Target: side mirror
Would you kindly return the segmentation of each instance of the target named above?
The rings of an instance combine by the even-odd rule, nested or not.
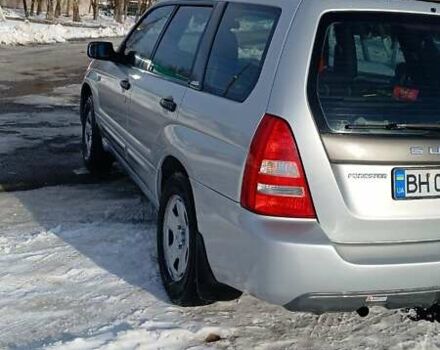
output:
[[[116,61],[118,55],[115,51],[111,42],[91,42],[88,46],[87,53],[88,57],[92,59],[102,60],[109,61]]]

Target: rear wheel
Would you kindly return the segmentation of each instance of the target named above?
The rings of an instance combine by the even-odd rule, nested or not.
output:
[[[191,186],[188,178],[183,173],[176,173],[166,181],[161,198],[158,218],[157,237],[158,257],[161,275],[167,293],[173,303],[183,306],[192,306],[205,305],[217,301],[229,301],[240,297],[241,292],[218,282],[215,278],[210,267],[202,235],[198,232],[198,228]]]
[[[188,178],[179,173],[174,175],[166,182],[161,199],[158,221],[157,242],[159,263],[161,275],[167,293],[173,303],[183,306],[191,306],[204,305],[207,303],[201,299],[197,291],[197,277],[196,262],[197,248],[196,243],[197,225],[190,184]]]
[[[93,99],[90,95],[84,103],[81,114],[82,128],[82,156],[85,165],[92,174],[102,174],[110,171],[113,161],[112,156],[104,150],[101,133],[95,119]]]

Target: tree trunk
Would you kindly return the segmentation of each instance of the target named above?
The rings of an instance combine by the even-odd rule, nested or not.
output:
[[[54,13],[55,18],[56,18],[60,17],[61,13],[61,0],[56,0],[55,15]]]
[[[136,22],[137,22],[142,13],[141,12],[141,11],[143,0],[138,0],[137,6],[136,17]]]
[[[123,12],[124,12],[123,16],[124,22],[127,18],[127,14],[128,10],[129,0],[124,0],[124,5]]]
[[[28,18],[29,16],[29,14],[26,0],[23,0],[23,6],[25,18]]]
[[[42,8],[43,0],[37,0],[37,10],[36,14],[39,15],[41,14],[42,10]]]
[[[35,1],[37,0],[32,0],[31,2],[31,6],[29,15],[32,16],[34,16],[35,8]]]
[[[2,9],[0,5],[0,22],[2,22],[6,20]]]
[[[116,0],[114,1],[115,5],[114,12],[114,16],[115,20],[119,23],[122,23],[123,21],[123,14],[124,0]]]
[[[73,4],[72,8],[73,14],[73,21],[75,22],[79,22],[81,21],[79,11],[79,0],[73,0]]]
[[[53,21],[54,19],[54,0],[47,0],[47,6],[46,19],[50,21]]]
[[[68,17],[70,16],[70,10],[71,4],[70,0],[67,0],[66,5],[66,11],[65,16]]]
[[[148,0],[142,0],[141,5],[140,12],[140,16],[142,16],[145,12],[147,9],[148,4]]]
[[[153,4],[153,1],[151,0],[142,0],[142,5],[140,11],[140,15],[143,15],[148,8]]]
[[[96,20],[98,19],[99,12],[98,1],[99,0],[92,0],[93,19]]]

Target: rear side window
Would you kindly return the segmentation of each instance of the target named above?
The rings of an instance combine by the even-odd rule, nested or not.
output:
[[[264,6],[231,3],[227,6],[213,44],[205,75],[204,90],[213,94],[242,102],[247,98],[254,88],[258,80],[272,36],[282,10],[276,8]]]
[[[161,7],[153,11],[144,18],[127,40],[125,47],[125,53],[134,52],[138,62],[150,59],[157,41],[174,9],[174,6],[167,6],[165,7]]]
[[[200,7],[184,6],[179,8],[176,14],[172,20],[160,43],[153,59],[152,71],[165,76],[178,80],[187,81],[191,75],[192,67],[200,41],[205,30],[212,11],[212,7]]]
[[[358,13],[347,13],[343,14],[330,14],[323,18],[319,31],[309,84],[309,93],[322,132],[355,133],[421,133],[419,131],[396,127],[396,124],[440,124],[440,21],[434,16]]]

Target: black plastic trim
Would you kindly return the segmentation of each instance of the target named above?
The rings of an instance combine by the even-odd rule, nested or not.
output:
[[[201,41],[199,46],[198,53],[194,62],[190,82],[190,87],[197,90],[202,90],[204,77],[206,68],[209,58],[215,37],[217,33],[220,24],[223,17],[224,12],[226,8],[226,3],[222,1],[217,3],[211,16],[210,22],[209,22]],[[199,86],[191,85],[191,82],[197,82]]]
[[[435,304],[440,300],[440,288],[434,287],[435,288],[419,289],[403,290],[360,292],[338,293],[312,293],[300,296],[284,306],[287,310],[292,311],[310,312],[320,314],[327,312],[352,312],[364,307],[382,306],[388,309],[397,309],[419,307],[430,307]]]
[[[196,264],[197,268],[196,272],[197,278],[197,291],[200,298],[208,302],[223,301],[230,301],[239,298],[243,293],[231,287],[221,283],[216,280],[210,267],[203,238],[199,232],[196,237],[196,243],[197,251]]]

